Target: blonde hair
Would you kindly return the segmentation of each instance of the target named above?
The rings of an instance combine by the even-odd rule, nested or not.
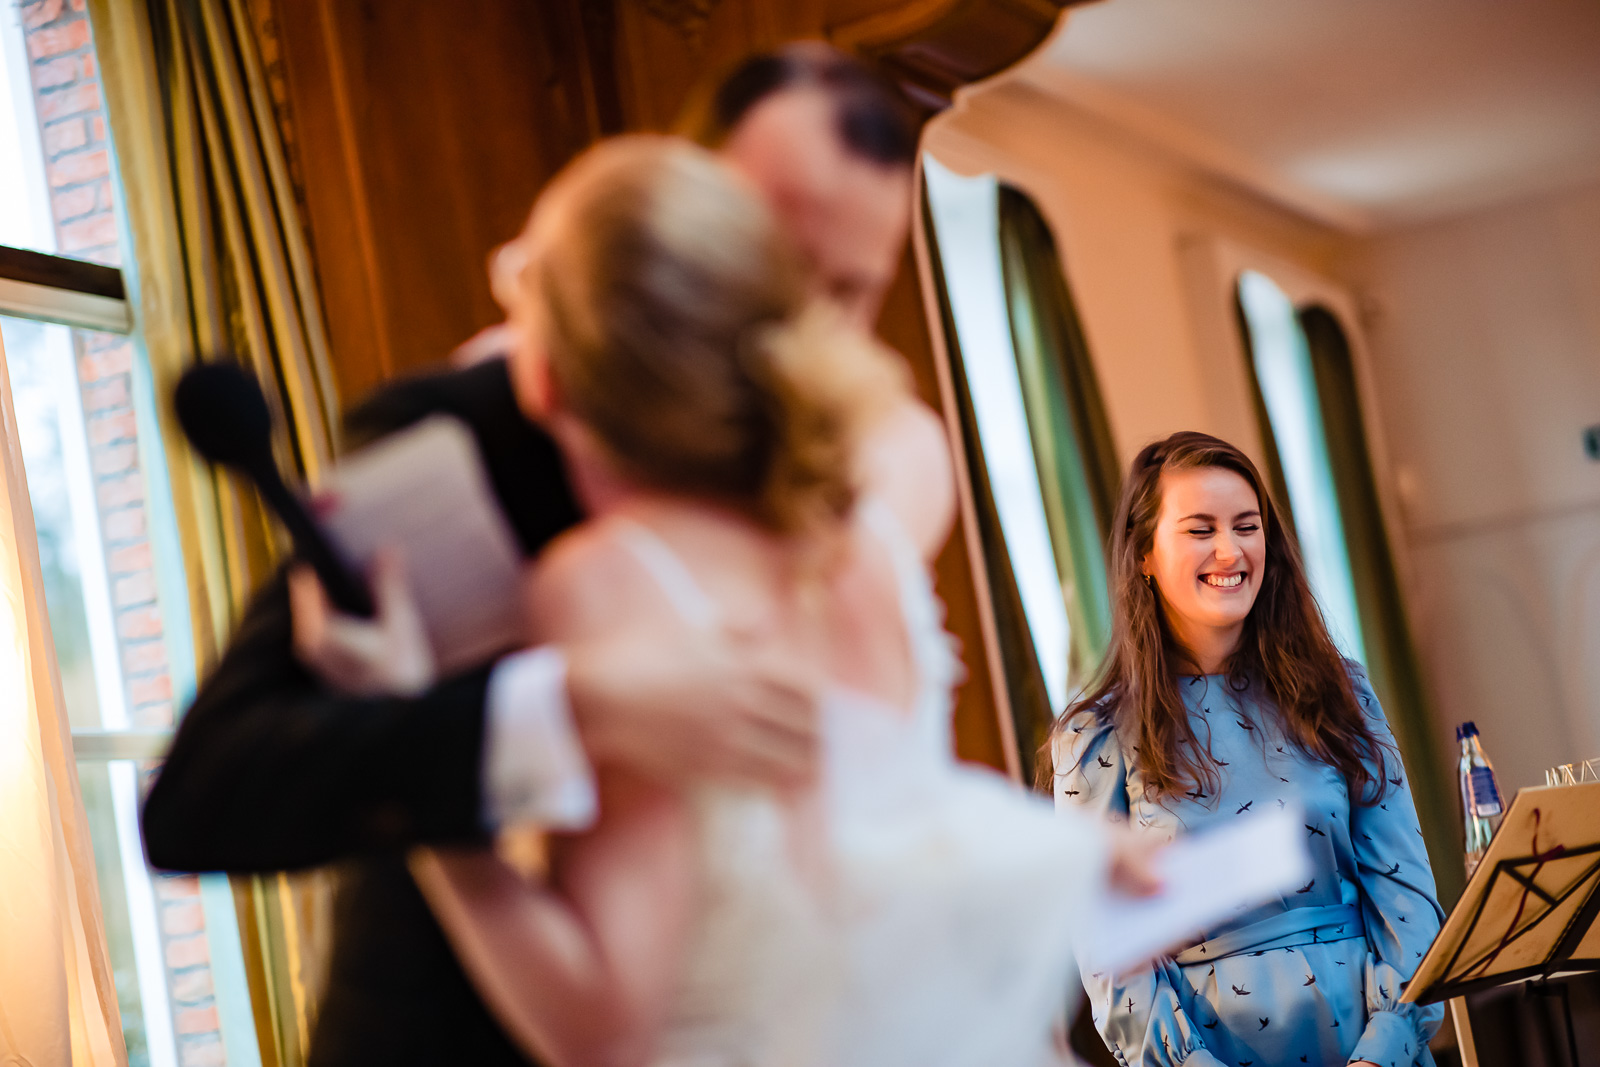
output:
[[[709,152],[676,138],[635,134],[602,142],[565,167],[544,194],[527,228],[528,258],[519,278],[524,294],[537,302],[551,374],[563,406],[589,427],[623,475],[644,486],[735,504],[781,533],[801,532],[842,519],[854,504],[853,458],[859,437],[880,408],[906,392],[905,371],[897,359],[809,295],[805,269],[764,203]]]

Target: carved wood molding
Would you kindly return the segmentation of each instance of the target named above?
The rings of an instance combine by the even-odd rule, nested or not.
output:
[[[641,4],[649,14],[675,28],[689,41],[698,42],[721,0],[640,0]]]
[[[883,11],[843,21],[828,28],[828,38],[838,46],[877,61],[918,99],[935,108],[947,105],[955,88],[1000,72],[1024,57],[1046,39],[1062,10],[1086,0],[912,0]]]

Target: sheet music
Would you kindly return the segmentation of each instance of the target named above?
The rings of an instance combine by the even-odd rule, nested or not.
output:
[[[1124,972],[1175,946],[1193,943],[1204,929],[1215,928],[1248,909],[1294,889],[1312,875],[1312,863],[1303,843],[1303,812],[1291,806],[1283,810],[1243,816],[1224,827],[1179,838],[1160,856],[1159,867],[1166,889],[1154,897],[1137,899],[1107,892],[1094,901],[1075,940],[1075,950],[1086,971]]]

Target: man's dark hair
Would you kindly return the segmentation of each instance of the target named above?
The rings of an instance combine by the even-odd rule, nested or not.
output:
[[[914,163],[917,147],[917,117],[909,101],[891,81],[867,65],[821,42],[796,42],[773,51],[751,55],[731,70],[713,89],[689,106],[682,132],[709,147],[719,147],[755,106],[777,92],[812,87],[825,93],[835,105],[837,135],[852,154],[885,166],[906,166]]]

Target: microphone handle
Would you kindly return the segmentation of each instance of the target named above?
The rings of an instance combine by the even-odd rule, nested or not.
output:
[[[374,603],[364,580],[351,569],[307,509],[303,501],[284,484],[274,464],[269,461],[264,464],[253,464],[244,471],[255,483],[263,499],[276,514],[290,535],[296,555],[312,566],[334,606],[343,613],[369,619],[375,614]]]

